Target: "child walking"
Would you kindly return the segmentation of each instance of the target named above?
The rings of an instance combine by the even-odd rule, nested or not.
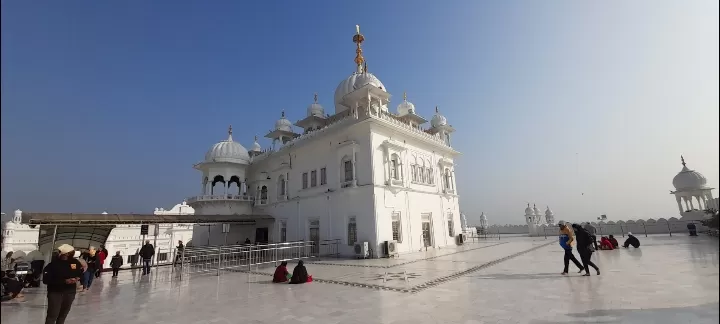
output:
[[[120,251],[117,251],[115,255],[113,256],[111,260],[110,265],[112,269],[112,276],[113,278],[117,277],[120,268],[123,264],[123,260],[121,254],[120,256]]]

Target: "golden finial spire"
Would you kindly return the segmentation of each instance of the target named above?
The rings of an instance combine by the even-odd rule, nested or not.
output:
[[[405,92],[404,91],[403,96],[404,101],[407,101],[407,93]]]
[[[285,118],[285,115],[284,108],[281,112],[281,117],[284,118]]]
[[[359,25],[356,25],[356,33],[353,37],[353,42],[356,43],[356,56],[354,60],[358,67],[358,72],[362,68],[364,60],[364,58],[362,55],[362,50],[361,45],[364,40],[364,36],[360,33],[360,29]]]
[[[439,113],[439,109],[437,105],[435,108],[436,113]],[[529,207],[529,204],[528,205]]]
[[[254,137],[254,141],[257,142],[258,141],[258,137],[256,134]]]
[[[681,155],[682,166],[683,164],[684,168],[686,165],[686,163],[683,156]]]
[[[318,101],[318,94],[316,93],[314,93],[314,103],[316,103],[317,105]]]
[[[229,125],[228,132],[228,141],[232,141],[232,133],[233,133],[232,129],[232,125]]]

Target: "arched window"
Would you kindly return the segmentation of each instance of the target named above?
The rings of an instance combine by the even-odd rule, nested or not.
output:
[[[261,204],[266,204],[267,202],[268,189],[267,186],[262,186],[261,189]]]
[[[418,167],[418,181],[421,183],[426,183],[425,164],[426,163],[422,160],[420,160],[420,164]]]
[[[280,175],[278,178],[277,189],[278,187],[278,197],[282,197],[286,196],[286,184],[284,175]]]
[[[431,184],[434,184],[434,177],[433,168],[431,167],[429,169],[428,167],[429,182],[427,183]]]
[[[342,164],[343,176],[344,182],[354,181],[353,169],[353,165],[351,157],[347,156],[344,156],[342,160]]]
[[[224,194],[225,184],[226,183],[223,176],[219,175],[218,175],[213,178],[213,180],[211,184],[211,195],[217,194],[221,195]],[[216,183],[217,185],[218,183],[222,183],[222,185],[216,187]]]
[[[417,182],[417,166],[416,164],[412,164],[411,167],[411,178],[413,182]]]
[[[239,195],[241,194],[241,190],[240,186],[241,186],[240,180],[238,176],[232,176],[228,182],[228,189],[227,193],[230,195],[231,194],[235,194]],[[234,188],[233,184],[235,184]]]
[[[451,190],[452,188],[452,177],[450,169],[445,169],[444,180],[445,183],[444,184],[446,189]]]
[[[390,161],[390,175],[392,179],[396,180],[400,180],[401,178],[401,167],[399,158],[397,154],[392,154]]]

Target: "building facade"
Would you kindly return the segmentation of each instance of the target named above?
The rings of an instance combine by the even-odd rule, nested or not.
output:
[[[140,233],[140,225],[115,225],[109,232],[104,243],[93,239],[102,236],[84,234],[76,228],[70,227],[64,227],[60,229],[56,238],[55,246],[62,244],[69,244],[79,250],[85,250],[92,246],[98,247],[103,243],[110,255],[114,255],[118,250],[124,258],[124,267],[128,267],[137,262],[137,254],[143,243],[143,237]],[[52,240],[40,241],[43,229],[38,226],[32,226],[22,223],[22,211],[16,210],[12,219],[4,224],[2,248],[3,255],[7,252],[14,252],[21,251],[26,254],[41,255],[47,260],[48,252],[52,250]],[[191,242],[193,233],[193,224],[160,224],[157,237],[155,235],[155,229],[151,227],[145,238],[153,243],[156,249],[156,262],[160,264],[172,261],[173,254],[178,241]],[[168,210],[156,208],[154,214],[159,215],[191,215],[195,212],[185,201]],[[104,267],[109,267],[110,257],[105,262]]]
[[[249,151],[235,140],[230,127],[227,139],[212,146],[202,161],[193,167],[202,173],[200,195],[186,199],[199,215],[235,215],[248,218],[248,225],[233,225],[228,233],[223,233],[220,225],[195,229],[194,242],[212,244],[243,242],[248,239],[252,242],[278,242],[308,240],[321,244],[326,241],[339,242],[339,254],[353,255],[355,243],[367,242],[375,257],[382,256],[382,248],[386,241],[396,241],[399,253],[456,244],[455,238],[461,231],[458,197],[455,184],[454,159],[460,154],[451,147],[451,135],[454,130],[437,108],[429,123],[405,96],[395,110],[391,111],[390,94],[380,80],[367,69],[362,52],[364,37],[359,30],[352,38],[356,45],[355,72],[339,83],[334,95],[334,113],[328,115],[316,96],[305,112],[303,119],[291,123],[283,111],[266,137],[271,141],[265,149],[256,140]]]

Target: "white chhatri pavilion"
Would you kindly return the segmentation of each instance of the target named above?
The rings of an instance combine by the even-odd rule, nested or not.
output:
[[[674,177],[672,183],[676,190],[670,193],[675,195],[678,208],[680,214],[684,220],[704,219],[706,217],[703,211],[704,209],[713,208],[717,209],[718,207],[712,193],[713,188],[706,186],[707,180],[702,174],[694,170],[690,170],[687,166],[683,156],[681,156],[682,165],[683,167],[679,173]],[[697,206],[694,205],[697,201]]]

